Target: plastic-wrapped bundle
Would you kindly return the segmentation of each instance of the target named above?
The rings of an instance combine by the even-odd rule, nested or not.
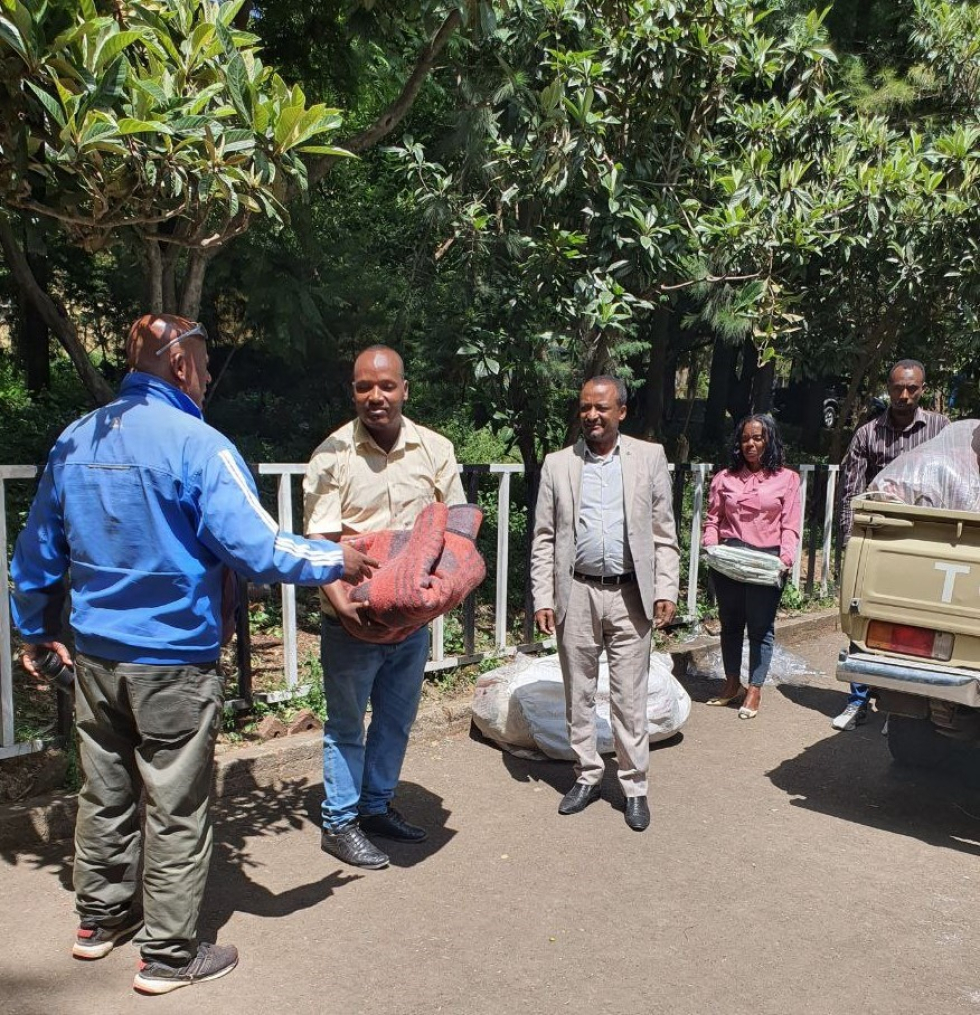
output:
[[[805,686],[815,683],[820,684],[821,675],[808,662],[777,643],[773,648],[773,656],[766,680],[766,686],[781,685]],[[726,673],[720,647],[693,654],[688,664],[687,676],[691,677],[727,680]],[[749,658],[749,647],[747,643],[743,647],[740,676],[742,686],[748,686],[750,673]]]
[[[889,465],[870,483],[864,496],[868,499],[941,509],[980,512],[980,420],[970,419],[950,424],[934,438],[902,455]]]
[[[785,569],[779,558],[772,554],[746,547],[719,544],[705,547],[706,562],[708,566],[734,580],[754,584],[780,586]]]
[[[520,655],[510,663],[480,676],[475,689],[472,712],[474,722],[481,733],[516,756],[533,759],[550,758],[572,760],[576,758],[568,739],[564,686],[558,656],[536,657]],[[690,716],[691,700],[685,689],[673,675],[673,659],[665,653],[654,653],[651,658],[648,683],[647,708],[648,731],[652,742],[667,739],[679,731]],[[610,690],[607,658],[604,652],[600,658],[598,684],[595,695],[597,748],[602,755],[615,750],[610,718]]]

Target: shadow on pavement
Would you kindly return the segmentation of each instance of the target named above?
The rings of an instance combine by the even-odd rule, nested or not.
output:
[[[244,912],[267,918],[280,918],[314,906],[326,900],[340,887],[362,875],[352,869],[338,871],[334,859],[323,856],[319,851],[318,822],[311,822],[311,813],[318,811],[323,789],[304,780],[286,781],[273,786],[257,786],[239,773],[234,793],[217,801],[213,811],[214,843],[211,867],[200,929],[201,939],[212,940],[235,912]],[[324,870],[323,876],[280,892],[274,892],[251,878],[250,873],[266,866],[253,859],[253,844],[257,838],[281,836],[302,829],[308,834],[312,871]]]
[[[724,684],[722,677],[716,679],[693,673],[681,673],[677,678],[689,695],[692,701],[702,704],[719,695]]]
[[[571,788],[575,781],[573,762],[561,759],[526,759],[513,754],[494,741],[484,736],[473,723],[470,730],[470,738],[498,753],[504,768],[515,781],[523,783],[544,783],[553,789],[559,798]],[[617,776],[617,765],[615,756],[607,756],[605,760],[606,768],[602,784],[603,799],[612,802],[624,803],[624,798]],[[651,758],[656,751],[679,745],[683,740],[683,733],[679,732],[667,739],[650,744]]]
[[[783,684],[778,685],[779,692],[789,701],[832,718],[839,714],[847,703],[847,686],[842,683],[835,689],[814,686]],[[869,725],[879,729],[884,719],[872,711],[869,715]]]
[[[215,835],[212,863],[202,921],[202,939],[211,940],[236,911],[268,918],[279,918],[321,904],[347,883],[361,878],[365,873],[321,852],[319,838],[322,785],[298,779],[267,787],[236,787],[236,792],[218,801],[214,813]],[[396,804],[409,820],[422,825],[430,832],[427,840],[414,846],[379,839],[377,844],[389,854],[393,866],[411,867],[440,850],[456,833],[445,825],[450,813],[442,804],[442,798],[415,783],[400,783]],[[308,839],[309,871],[324,871],[323,876],[276,893],[251,878],[249,872],[264,867],[253,859],[252,844],[257,838],[282,835],[302,829]]]
[[[846,704],[847,688],[842,682],[837,688],[829,688],[808,684],[781,682],[774,686],[767,684],[764,688],[764,695],[777,691],[794,704],[819,712],[831,718],[839,714]],[[687,674],[679,678],[693,701],[702,704],[719,694],[724,683],[721,678],[711,678],[700,675]],[[738,708],[738,700],[728,707]]]
[[[234,912],[244,912],[263,917],[280,918],[323,902],[349,882],[364,875],[319,851],[321,785],[304,779],[280,782],[272,786],[259,786],[245,764],[236,769],[233,789],[213,804],[214,846],[200,929],[202,940],[213,940]],[[410,820],[426,827],[430,838],[418,845],[382,842],[394,866],[411,867],[442,849],[457,833],[446,825],[450,812],[444,807],[442,798],[415,783],[400,783],[396,804]],[[308,839],[309,863],[303,870],[323,875],[276,893],[250,876],[265,867],[253,857],[255,840],[294,833],[299,829]],[[72,892],[73,842],[69,839],[50,844],[40,837],[0,851],[0,858],[11,865],[30,865],[34,870],[54,874],[65,891]]]
[[[980,793],[954,776],[943,777],[921,770],[903,768],[892,761],[885,739],[880,735],[880,724],[869,724],[852,732],[832,734],[766,773],[774,785],[793,797],[793,805],[904,836],[916,838],[925,843],[980,856]]]
[[[411,823],[420,825],[428,831],[428,839],[418,844],[399,843],[389,840],[377,839],[376,843],[390,856],[391,866],[409,868],[423,862],[447,845],[457,833],[446,824],[451,812],[443,805],[443,799],[420,785],[408,782],[400,782],[394,804]]]

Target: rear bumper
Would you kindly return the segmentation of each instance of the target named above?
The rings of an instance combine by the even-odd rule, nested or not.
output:
[[[941,668],[864,653],[841,650],[836,671],[837,680],[847,683],[867,684],[872,687],[951,702],[969,707],[980,707],[980,672],[956,668]]]

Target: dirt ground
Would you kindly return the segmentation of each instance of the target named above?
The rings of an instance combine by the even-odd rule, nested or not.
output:
[[[202,932],[240,947],[241,965],[229,978],[155,999],[140,999],[129,990],[138,952],[129,944],[96,963],[73,962],[68,953],[75,923],[68,883],[69,847],[0,858],[0,888],[7,942],[0,952],[0,1010],[9,1015],[134,1012],[248,1011],[408,1015],[506,1015],[627,1015],[668,1012],[672,1015],[817,1015],[855,1012],[905,1015],[980,1012],[980,866],[980,794],[954,782],[901,771],[890,762],[879,716],[853,733],[837,734],[829,726],[845,697],[830,675],[841,639],[833,633],[792,649],[824,673],[804,686],[766,690],[758,719],[739,722],[734,710],[705,707],[717,684],[697,678],[686,682],[695,704],[682,736],[653,750],[651,769],[652,828],[640,835],[625,827],[614,771],[607,772],[603,800],[577,816],[559,817],[556,804],[573,779],[568,764],[522,762],[468,735],[421,734],[409,750],[399,802],[406,814],[430,827],[430,839],[419,847],[391,845],[392,867],[380,872],[354,872],[318,851],[319,790],[314,783],[246,793],[224,804],[217,817],[215,855]]]

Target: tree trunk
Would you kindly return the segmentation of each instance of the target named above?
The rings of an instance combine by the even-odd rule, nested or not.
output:
[[[50,363],[50,330],[41,315],[22,289],[18,290],[18,300],[20,311],[20,328],[15,330],[16,347],[24,367],[27,391],[36,394],[50,387],[51,374]],[[40,288],[46,291],[49,273],[47,258],[42,254],[30,254],[27,260]]]
[[[148,313],[157,314],[164,312],[163,280],[163,259],[158,241],[147,237],[143,247],[145,271],[145,308]]]
[[[753,387],[758,368],[758,351],[752,339],[744,339],[741,350],[741,369],[737,380],[732,389],[729,404],[729,409],[734,419],[739,420],[750,413]]]
[[[753,380],[751,400],[751,413],[767,413],[771,411],[773,402],[773,388],[775,368],[775,359],[771,359],[758,369]]]
[[[824,421],[823,414],[824,393],[827,387],[826,377],[821,376],[814,378],[807,378],[803,381],[802,388],[803,409],[802,414],[802,445],[805,451],[812,453],[819,453],[821,449],[821,441],[820,436]]]
[[[892,303],[867,334],[863,343],[852,364],[851,379],[833,434],[831,450],[831,461],[840,462],[843,452],[843,429],[846,421],[850,416],[857,400],[860,386],[872,364],[883,357],[894,344],[899,333],[899,321],[901,310],[898,304]]]
[[[729,399],[729,391],[737,351],[736,347],[719,338],[715,339],[709,375],[709,387],[702,431],[702,440],[708,443],[716,443],[726,436],[727,427],[725,414]]]
[[[202,299],[204,282],[211,255],[201,250],[193,250],[189,257],[180,304],[179,314],[184,317],[196,320],[199,314]]]
[[[112,389],[92,364],[73,324],[62,306],[56,304],[39,285],[32,272],[24,252],[13,233],[8,222],[0,218],[0,243],[9,269],[19,289],[25,298],[31,302],[42,319],[55,335],[69,356],[92,401],[97,405],[106,404],[115,396]]]
[[[653,312],[647,332],[650,350],[644,390],[644,416],[643,435],[648,438],[660,436],[662,432],[664,401],[664,388],[668,362],[670,310],[665,306],[658,306]]]
[[[527,514],[526,535],[524,549],[524,575],[530,574],[532,541],[534,526],[534,519],[540,475],[540,465],[537,460],[535,443],[533,433],[520,438],[518,442],[524,467],[525,489],[525,502]],[[524,613],[523,636],[526,643],[533,642],[535,633],[533,600],[530,580],[524,583]]]

